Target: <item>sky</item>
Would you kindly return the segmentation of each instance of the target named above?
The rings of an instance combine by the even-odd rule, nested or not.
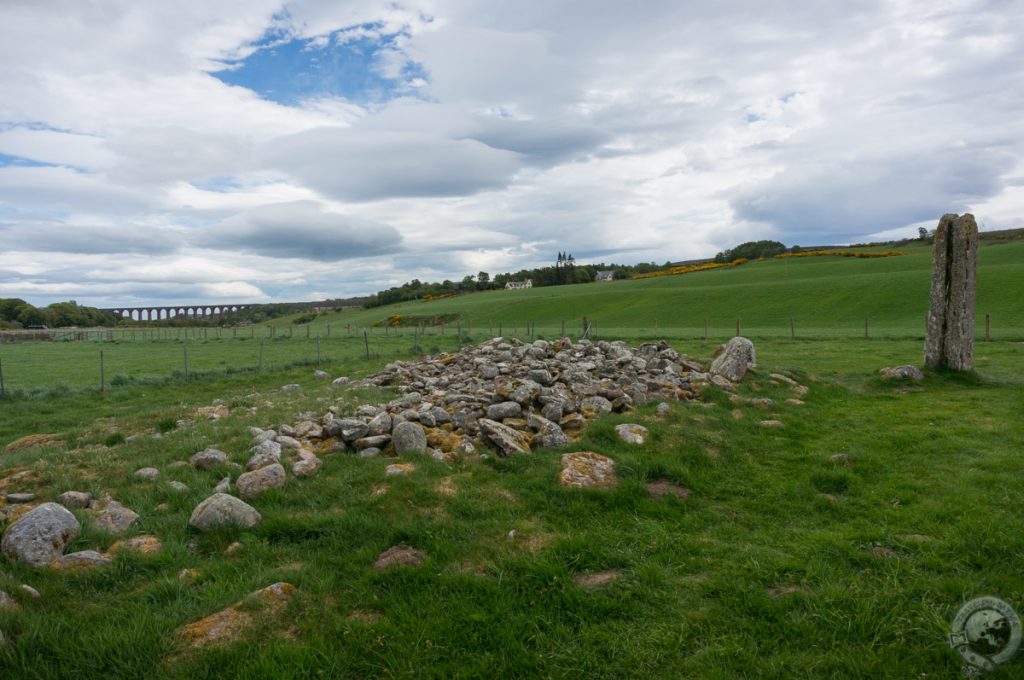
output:
[[[946,213],[974,212],[983,230],[1024,227],[1024,1],[758,1],[469,0],[175,0],[1,0],[0,5],[0,297],[20,297],[37,306],[68,299],[95,306],[282,302],[358,296],[410,281],[435,281],[549,265],[566,250],[579,262],[656,263],[706,257],[744,241],[770,239],[804,246],[911,237]]]

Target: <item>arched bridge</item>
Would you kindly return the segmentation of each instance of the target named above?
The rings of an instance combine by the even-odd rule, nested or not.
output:
[[[222,304],[218,305],[185,305],[167,306],[123,307],[105,308],[101,311],[110,312],[120,318],[126,318],[139,321],[154,321],[175,318],[203,318],[220,317],[258,305],[246,304]]]

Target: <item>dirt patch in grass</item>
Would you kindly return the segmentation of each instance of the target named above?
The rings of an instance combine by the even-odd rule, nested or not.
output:
[[[586,589],[595,589],[609,584],[620,578],[622,574],[621,570],[605,570],[605,571],[578,573],[573,577],[576,584]]]
[[[644,484],[647,490],[653,498],[660,498],[667,495],[681,499],[685,499],[692,493],[690,489],[673,483],[665,479],[659,479]]]

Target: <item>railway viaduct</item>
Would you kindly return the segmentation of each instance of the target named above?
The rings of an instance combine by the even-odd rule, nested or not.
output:
[[[246,304],[220,304],[218,305],[186,305],[131,307],[127,306],[107,308],[103,308],[102,311],[110,312],[119,318],[126,318],[139,321],[155,321],[174,318],[203,318],[220,317],[258,305]]]

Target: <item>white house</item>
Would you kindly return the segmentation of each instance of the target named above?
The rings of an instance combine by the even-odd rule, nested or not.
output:
[[[611,281],[614,279],[614,270],[606,270],[597,272],[595,280],[596,282]]]
[[[522,281],[508,281],[505,286],[506,290],[533,288],[532,279],[527,279]]]

